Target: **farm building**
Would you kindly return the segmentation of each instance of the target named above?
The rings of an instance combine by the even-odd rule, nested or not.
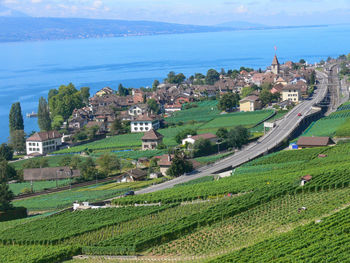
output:
[[[23,172],[23,177],[24,181],[36,181],[53,180],[68,179],[66,178],[79,177],[80,175],[80,171],[78,170],[73,170],[66,166],[62,167],[38,168],[24,169]]]
[[[170,167],[172,163],[172,159],[174,158],[174,155],[165,154],[159,157],[159,159],[158,164],[160,168],[160,171],[165,177],[166,173],[166,172]]]
[[[62,144],[62,140],[61,142],[62,135],[57,131],[48,131],[44,132],[38,132],[31,136],[26,140],[26,149],[27,155],[33,154],[34,153],[38,153],[42,155],[44,155],[50,152],[56,151]]]
[[[158,145],[160,145],[163,141],[163,135],[162,135],[153,129],[147,132],[146,132],[142,138],[142,150],[152,150],[156,149]]]
[[[297,144],[299,149],[305,148],[309,148],[326,146],[333,145],[335,144],[333,140],[331,138],[327,137],[300,137],[297,142]]]
[[[143,170],[139,169],[133,169],[127,172],[123,175],[119,176],[116,181],[118,183],[130,182],[139,181],[145,179],[147,175],[147,172]]]
[[[310,181],[311,181],[312,177],[311,175],[305,175],[307,176],[303,176],[301,179],[301,184],[299,185],[303,186]]]
[[[189,135],[188,136],[188,137],[182,140],[182,144],[185,145],[186,143],[190,144],[194,144],[197,140],[204,139],[210,140],[211,142],[216,143],[218,141],[218,137],[215,135],[211,133],[207,133],[203,134],[193,136]]]
[[[240,111],[246,112],[250,112],[261,109],[262,108],[262,104],[258,96],[254,95],[251,95],[241,100],[240,101]]]

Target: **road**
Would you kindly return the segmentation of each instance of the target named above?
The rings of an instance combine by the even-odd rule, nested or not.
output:
[[[149,193],[173,187],[174,185],[187,182],[191,180],[214,174],[225,169],[232,169],[241,165],[259,156],[280,145],[298,126],[301,121],[308,115],[312,113],[312,106],[321,102],[328,92],[328,75],[321,72],[317,72],[317,77],[320,82],[314,94],[310,100],[306,100],[294,107],[283,119],[279,120],[275,128],[271,129],[267,134],[262,137],[256,142],[250,144],[234,154],[234,155],[221,160],[212,165],[203,167],[198,169],[195,174],[181,176],[170,181],[143,189],[135,192],[135,194],[140,194]],[[297,115],[301,112],[301,116]]]

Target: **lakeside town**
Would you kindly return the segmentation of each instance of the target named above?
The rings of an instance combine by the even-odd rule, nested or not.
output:
[[[229,154],[232,150],[240,148],[247,143],[260,137],[263,133],[253,133],[238,123],[229,123],[222,125],[212,133],[208,132],[198,133],[191,128],[184,129],[174,134],[179,145],[167,145],[163,143],[164,135],[156,131],[161,128],[184,127],[187,123],[180,119],[174,122],[167,122],[181,111],[198,107],[198,103],[212,102],[209,110],[218,111],[218,116],[232,113],[267,112],[266,118],[257,121],[256,125],[274,117],[278,111],[285,113],[303,100],[307,99],[313,93],[316,82],[315,68],[325,66],[325,61],[318,65],[308,65],[303,59],[296,63],[290,61],[280,64],[275,54],[270,66],[265,70],[255,70],[243,67],[239,70],[230,70],[226,72],[223,68],[220,73],[212,69],[205,75],[198,73],[188,79],[181,73],[170,72],[164,83],[154,82],[152,88],[133,89],[124,87],[121,83],[117,91],[105,86],[90,98],[88,88],[83,88],[79,91],[71,84],[49,92],[48,103],[44,97],[39,101],[38,122],[42,130],[26,138],[25,154],[24,158],[29,158],[45,156],[55,153],[72,153],[86,155],[92,154],[95,150],[89,147],[89,143],[100,141],[106,138],[135,133],[144,134],[140,139],[140,149],[136,147],[124,148],[119,151],[127,153],[140,150],[144,151],[167,150],[163,155],[139,155],[135,168],[141,163],[148,164],[151,158],[155,156],[153,165],[158,166],[159,175],[168,176],[167,171],[172,165],[174,157],[182,152],[183,158],[189,160],[188,169],[185,165],[171,176],[179,176],[184,172],[189,172],[202,164],[192,158],[219,154],[220,150]],[[35,169],[38,178],[42,178],[42,168],[35,168],[35,161],[33,166],[28,165],[23,171],[23,178],[33,180]],[[228,141],[227,135],[230,127],[240,127],[237,141]],[[85,97],[80,100],[71,98],[67,105],[59,103],[69,94],[75,94]],[[141,170],[132,169],[133,173],[143,174],[141,179],[148,175]],[[51,179],[55,179],[57,171],[51,170]],[[199,121],[194,118],[189,121],[194,124]],[[81,149],[86,145],[83,151],[75,150],[77,145]],[[120,180],[129,181],[134,179],[126,180],[123,174]],[[85,178],[95,178],[86,174]],[[74,107],[81,104],[81,108]],[[159,177],[153,173],[152,177]],[[113,151],[107,149],[106,153]],[[19,150],[18,154],[24,153]],[[329,59],[328,63],[333,62]]]
[[[275,54],[266,70],[245,68],[238,70],[208,70],[206,75],[198,73],[187,78],[181,73],[170,72],[162,84],[156,79],[152,87],[133,89],[119,85],[118,91],[105,86],[91,96],[88,86],[77,89],[71,84],[50,90],[47,98],[40,97],[37,112],[30,113],[27,117],[37,117],[40,131],[28,135],[24,133],[23,118],[20,103],[13,103],[9,116],[10,142],[0,146],[5,181],[2,186],[7,192],[2,205],[6,213],[0,212],[0,247],[16,249],[31,246],[34,251],[45,245],[50,256],[55,249],[61,249],[52,262],[73,257],[77,262],[101,255],[101,261],[109,254],[118,260],[122,257],[168,260],[184,260],[214,258],[220,262],[223,256],[233,257],[231,249],[250,244],[244,237],[255,238],[256,242],[265,240],[268,230],[277,238],[285,222],[275,215],[275,210],[296,226],[301,226],[300,218],[308,222],[333,211],[349,200],[347,173],[349,127],[350,54],[309,65],[303,58],[298,62],[280,62]],[[255,230],[252,219],[265,226],[267,230]],[[51,223],[51,230],[38,234],[38,229]],[[235,231],[221,232],[233,226],[244,234],[235,236]],[[207,253],[200,243],[201,238],[206,241]],[[241,228],[248,219],[249,226]],[[18,231],[25,234],[19,238]]]

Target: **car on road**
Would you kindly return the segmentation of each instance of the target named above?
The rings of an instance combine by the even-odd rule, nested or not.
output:
[[[129,191],[127,192],[122,195],[123,197],[130,196],[134,195],[135,194],[134,191]]]
[[[302,116],[302,114],[300,113],[298,113],[297,116]]]

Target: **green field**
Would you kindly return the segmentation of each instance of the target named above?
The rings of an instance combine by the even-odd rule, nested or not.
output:
[[[199,128],[202,130],[210,131],[213,130],[220,128],[231,128],[236,126],[241,125],[248,127],[252,127],[273,115],[275,111],[269,110],[262,110],[264,111],[246,112],[241,112],[221,115],[218,117],[208,122]]]
[[[209,133],[207,132],[215,133],[219,128],[224,127],[229,129],[239,125],[251,127],[262,121],[275,113],[271,110],[265,110],[267,111],[246,112],[242,112],[219,115],[215,116],[208,121],[204,121],[192,124],[179,125],[175,127],[171,127],[157,130],[164,136],[163,141],[167,146],[176,146],[175,136],[181,131],[187,129],[196,129],[198,134]],[[144,133],[134,133],[132,134],[128,134],[115,136],[79,146],[73,147],[56,152],[60,154],[67,153],[78,153],[86,149],[90,149],[97,153],[116,151],[122,151],[116,153],[119,157],[135,159],[142,157],[152,157],[159,154],[154,151],[155,155],[151,154],[151,152],[136,151],[141,148],[141,139]],[[197,121],[195,115],[188,115],[191,120]],[[125,149],[130,150],[136,150],[135,153],[124,151]],[[208,104],[213,103],[211,100]],[[200,108],[205,108],[204,106]]]
[[[342,137],[350,137],[350,110],[348,104],[343,104],[345,105],[340,106],[337,111],[311,124],[302,135],[307,137],[316,136]]]
[[[0,235],[3,246],[10,244],[31,246],[44,244],[49,246],[53,244],[69,246],[73,244],[81,248],[84,254],[99,255],[144,255],[151,260],[164,258],[166,262],[176,258],[189,262],[218,258],[216,262],[240,262],[241,258],[249,262],[253,258],[260,262],[269,262],[274,258],[288,261],[291,257],[285,256],[295,253],[299,257],[297,249],[301,244],[295,231],[306,228],[304,242],[308,236],[313,243],[303,248],[306,260],[312,258],[312,254],[308,247],[317,247],[318,243],[332,247],[325,236],[319,239],[320,233],[313,234],[308,229],[310,223],[319,220],[326,222],[328,216],[334,214],[350,203],[350,143],[344,143],[333,147],[325,147],[293,151],[288,150],[268,155],[250,162],[236,169],[231,177],[215,180],[211,177],[206,177],[171,188],[153,193],[118,198],[113,201],[118,207],[106,209],[72,212],[20,222],[21,224],[3,225]],[[40,202],[30,204],[34,210],[39,206],[48,210],[59,203],[72,202],[78,194],[82,194],[87,198],[106,198],[101,195],[117,194],[122,186],[114,183],[95,186],[62,192],[62,196],[56,195],[42,196]],[[335,228],[339,238],[332,234],[330,239],[346,247],[348,240],[344,234],[348,232],[348,221],[344,224],[339,220],[341,227]],[[300,177],[311,174],[312,180],[304,186],[300,187]],[[291,251],[286,254],[268,250],[269,245],[281,251]],[[343,259],[342,254],[336,250],[329,255]],[[31,198],[14,204],[26,206],[24,202],[35,201]],[[124,187],[133,188],[125,183]],[[144,182],[137,182],[139,187]],[[290,235],[287,242],[284,238]],[[321,158],[319,154],[327,156]]]
[[[71,257],[80,253],[81,249],[79,248],[68,246],[19,246],[15,246],[0,246],[0,262],[11,262],[32,263],[36,263],[40,262],[51,263],[60,262],[73,258]]]
[[[195,121],[200,122],[205,122],[210,120],[216,117],[220,114],[220,112],[217,107],[218,102],[216,100],[212,101],[208,101],[198,102],[193,103],[199,106],[194,108],[188,109],[183,109],[182,111],[176,112],[172,116],[165,119],[168,123],[173,123],[184,122],[184,123],[195,120]]]
[[[138,182],[115,184],[117,183],[103,183],[96,185],[89,186],[80,188],[74,188],[70,190],[44,195],[13,201],[14,206],[22,206],[26,207],[30,211],[54,211],[60,209],[66,208],[72,206],[73,202],[78,201],[99,201],[110,198],[118,196],[130,190],[133,190],[148,186],[154,183],[158,183],[163,179],[156,179],[152,180]]]
[[[41,157],[37,157],[36,160],[38,160],[42,158],[44,158],[48,160],[48,163],[49,167],[56,167],[60,166],[59,164],[61,160],[66,156],[62,155],[59,155],[61,156],[55,156]],[[13,162],[9,164],[17,170],[23,169],[23,165],[27,162],[31,160],[29,159],[24,159],[26,160],[21,160],[14,162]],[[73,155],[72,156],[73,158]]]
[[[33,184],[33,191],[36,192],[51,188],[55,188],[56,186],[56,181],[34,181]],[[16,195],[17,195],[24,192],[21,192],[25,189],[31,190],[31,183],[29,182],[24,182],[22,183],[14,183],[9,185],[10,190]],[[58,180],[57,183],[58,186],[62,186],[69,185],[70,181],[69,179],[65,180]]]

